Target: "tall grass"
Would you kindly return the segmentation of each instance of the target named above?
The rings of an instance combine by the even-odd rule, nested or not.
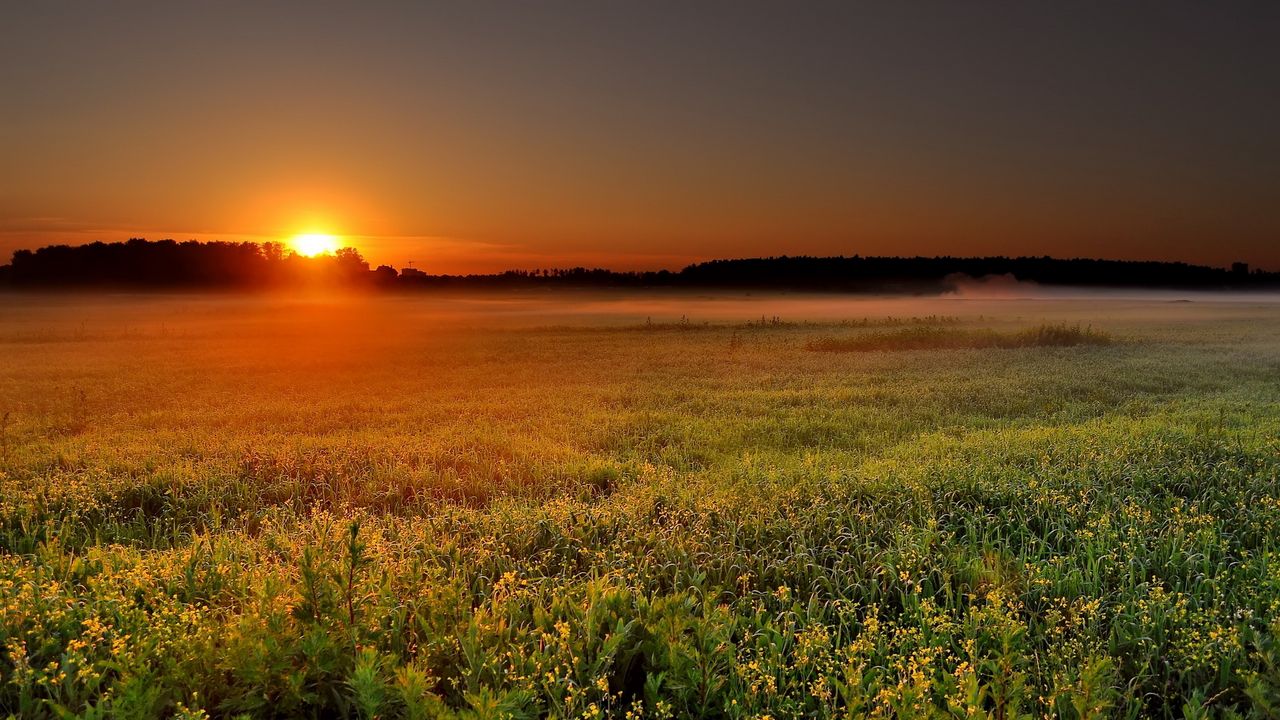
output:
[[[1083,345],[1107,345],[1114,341],[1110,334],[1077,324],[1044,324],[1020,331],[1002,332],[990,329],[969,329],[922,326],[887,332],[878,332],[842,337],[825,336],[809,340],[805,345],[805,349],[816,352],[857,352],[1041,347],[1065,347]]]

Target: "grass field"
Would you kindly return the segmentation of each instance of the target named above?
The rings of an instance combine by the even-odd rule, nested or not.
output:
[[[280,299],[231,297],[0,296],[0,717],[732,717],[992,717],[1277,716],[1280,705],[1280,304],[1257,299],[853,300],[792,296]],[[954,338],[1013,338],[1039,327],[1087,329],[1104,343],[954,342]]]

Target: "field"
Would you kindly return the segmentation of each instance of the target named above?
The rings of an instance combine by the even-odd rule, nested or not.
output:
[[[1277,716],[1280,702],[1280,303],[1262,297],[855,300],[806,296],[649,296],[284,298],[0,295],[0,717],[627,717],[632,718]],[[1009,338],[1089,336],[1083,344]]]

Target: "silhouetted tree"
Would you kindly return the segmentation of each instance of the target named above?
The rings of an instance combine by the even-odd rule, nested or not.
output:
[[[334,257],[336,265],[345,275],[361,277],[369,272],[370,269],[368,264],[357,249],[349,247],[342,247],[334,253]]]
[[[355,249],[345,248],[330,256],[306,258],[285,251],[281,243],[177,242],[171,240],[151,241],[135,238],[122,243],[97,242],[75,247],[62,245],[14,252],[12,263],[3,270],[6,283],[18,286],[120,286],[170,288],[191,287],[255,287],[317,281],[364,282],[371,279],[368,264]]]

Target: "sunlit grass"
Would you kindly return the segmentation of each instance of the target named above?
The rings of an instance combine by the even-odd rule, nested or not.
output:
[[[278,307],[240,300],[145,301],[118,304],[110,320],[86,323],[87,305],[29,302],[0,344],[0,538],[0,713],[24,717],[586,717],[1137,716],[1227,712],[1264,717],[1280,688],[1280,561],[1280,387],[1273,381],[1280,326],[1268,308],[1194,313],[1179,308],[1114,321],[1100,304],[1048,323],[1017,317],[838,322],[660,323],[576,329],[494,327],[491,320],[437,316],[418,301]],[[967,352],[817,353],[805,347],[829,337],[941,335],[1024,337],[1020,352],[968,345]],[[1073,337],[1094,320],[1125,342],[1068,353],[1024,338]]]

